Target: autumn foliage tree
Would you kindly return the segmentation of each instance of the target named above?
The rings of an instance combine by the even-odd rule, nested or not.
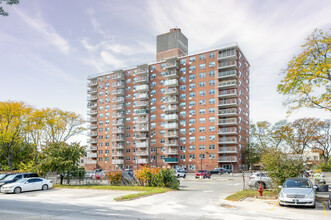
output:
[[[306,42],[302,47],[302,52],[292,58],[289,62],[286,69],[282,73],[284,76],[277,88],[277,90],[280,94],[287,95],[289,99],[284,103],[289,106],[289,113],[296,109],[304,107],[323,109],[327,111],[331,111],[331,35],[327,32],[325,33],[321,30],[316,29],[312,34],[307,37]]]

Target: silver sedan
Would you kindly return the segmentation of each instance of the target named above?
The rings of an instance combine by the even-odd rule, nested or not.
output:
[[[46,179],[40,178],[29,178],[27,179],[22,179],[18,181],[13,183],[7,184],[1,187],[1,192],[6,193],[19,193],[28,191],[39,190],[46,190],[52,187],[53,185],[52,181]]]

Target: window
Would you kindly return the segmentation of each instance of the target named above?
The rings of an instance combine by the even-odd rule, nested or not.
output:
[[[161,80],[160,83],[162,85],[166,84],[165,83],[165,80]]]
[[[215,135],[209,135],[209,140],[215,140]]]
[[[215,113],[215,108],[209,108],[209,113]]]
[[[180,155],[180,159],[183,160],[187,159],[186,158],[186,155]]]
[[[215,122],[215,117],[209,117],[209,122]]]
[[[189,113],[189,115],[195,115],[195,110],[190,110]]]
[[[185,127],[186,123],[186,120],[180,120],[180,125],[184,125]]]
[[[99,147],[103,147],[103,143],[99,143]]]
[[[186,103],[185,102],[181,102],[180,104],[180,108],[185,108],[186,107]]]
[[[150,78],[153,79],[157,78],[156,77],[156,74],[154,73],[152,74],[151,74]]]
[[[205,127],[199,127],[199,132],[205,132]]]
[[[189,119],[189,124],[195,124],[195,119]]]
[[[185,152],[186,150],[185,151],[186,147],[184,146],[180,146],[180,151],[181,151]]]
[[[195,101],[190,101],[189,104],[189,106],[195,106]]]
[[[203,54],[199,56],[199,60],[204,60],[205,58],[205,54]]]
[[[185,101],[186,97],[186,94],[180,94],[180,99],[184,99]]]
[[[180,139],[180,143],[181,143],[185,144],[186,142],[186,138],[185,137],[181,137]]]
[[[189,137],[189,143],[194,143],[195,141],[195,137]]]
[[[195,78],[195,74],[191,74],[190,76],[189,74],[189,80],[194,80]]]
[[[214,62],[209,62],[209,67],[215,67],[215,62],[213,61]]]
[[[215,85],[215,80],[210,80],[209,83],[209,85]]]
[[[185,129],[180,129],[180,134],[184,134],[185,136],[186,132],[186,129],[184,128]]]
[[[209,76],[215,76],[215,71],[213,70],[214,71],[209,71]]]
[[[150,124],[151,128],[152,129],[156,127],[156,123],[152,123]]]
[[[102,140],[103,138],[103,136],[101,134],[99,137],[99,140]]]
[[[164,72],[166,71],[162,71],[160,74],[161,77],[164,77],[166,73]]]
[[[199,96],[205,96],[205,91],[199,91]]]
[[[209,126],[209,131],[215,131],[215,126]]]
[[[199,141],[205,141],[205,136],[199,136]],[[204,146],[204,145],[203,144],[203,146]],[[200,147],[199,148],[200,150]]]
[[[180,68],[180,73],[186,74],[184,73],[186,73],[186,69],[187,68],[184,67]]]
[[[181,66],[182,65],[186,64],[186,60],[185,59],[181,59],[180,62]]]
[[[199,100],[199,105],[205,105],[205,100],[203,99],[204,100]]]
[[[165,69],[165,63],[161,63],[163,64],[160,64],[160,68],[163,69]]]
[[[151,68],[151,72],[152,71],[156,69],[156,68],[155,64],[154,66],[151,66],[150,70]]]
[[[131,83],[131,79],[127,79],[126,82],[127,83]]]
[[[98,158],[99,162],[102,162],[104,160],[102,159],[104,158],[100,157]]]
[[[211,104],[215,103],[215,98],[211,98],[210,100],[209,98],[209,104]]]
[[[156,111],[156,107],[154,106],[152,107],[151,108],[151,112],[152,112]]]
[[[156,86],[156,82],[151,82],[151,87],[155,87]]]
[[[189,146],[189,151],[194,151],[195,150],[195,146],[194,145],[190,145],[192,146]]]
[[[189,97],[195,97],[195,92],[190,92],[189,95]]]
[[[156,102],[156,98],[152,98],[151,101],[151,103],[155,103]]]
[[[199,150],[205,150],[205,145],[199,145]]]
[[[215,89],[211,89],[210,91],[209,89],[209,95],[211,95],[215,94]]]
[[[200,64],[199,67],[199,69],[205,69],[205,64]]]
[[[203,72],[204,73],[199,73],[199,78],[205,78],[205,73]]]
[[[193,127],[194,128],[189,128],[189,133],[195,133],[195,128]]]
[[[126,159],[126,161],[130,161],[130,156],[127,156]]]
[[[209,159],[215,159],[215,154],[209,154]]]
[[[185,91],[186,89],[186,85],[181,85],[180,88],[180,90]]]
[[[109,154],[109,149],[107,149],[106,151],[105,149],[105,154]]]
[[[199,112],[199,114],[205,114],[205,109],[200,109]]]
[[[195,88],[195,83],[190,83],[189,86],[190,90],[191,89]]]
[[[199,157],[199,159],[205,159],[205,154],[200,154]]]
[[[209,145],[209,150],[215,150],[215,145]]]
[[[161,88],[163,89],[160,89],[160,93],[163,93],[161,94],[165,93],[166,89],[165,91],[165,88]]]
[[[199,123],[205,123],[205,118],[199,118]]]
[[[195,61],[195,57],[190,57],[189,62],[194,62]]]
[[[180,78],[180,82],[185,82],[186,81],[186,77],[185,76],[181,76]]]
[[[205,87],[205,82],[203,81],[204,82],[199,82],[199,87]]]
[[[186,117],[186,112],[185,111],[181,111],[180,113],[180,117]]]
[[[155,120],[156,119],[156,115],[151,115],[151,120]]]
[[[209,58],[214,58],[215,56],[215,52],[210,52],[209,54]]]
[[[195,70],[195,66],[189,66],[189,71],[191,72]]]

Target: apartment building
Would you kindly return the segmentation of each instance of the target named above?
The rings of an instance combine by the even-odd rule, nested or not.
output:
[[[237,44],[232,44],[206,51],[188,55],[188,40],[177,27],[167,33],[157,36],[157,47],[156,62],[152,63],[139,65],[133,68],[116,70],[108,73],[99,74],[88,77],[88,91],[89,151],[85,167],[89,170],[93,169],[118,170],[128,168],[136,168],[147,164],[151,166],[180,168],[184,167],[192,172],[201,169],[211,170],[216,167],[222,167],[236,171],[242,169],[244,165],[243,155],[249,136],[249,64]]]

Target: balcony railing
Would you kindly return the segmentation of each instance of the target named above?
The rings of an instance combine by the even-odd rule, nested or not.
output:
[[[138,126],[137,128],[136,126],[136,131],[144,132],[149,131],[148,126]]]
[[[222,78],[222,79],[226,78],[230,78],[237,77],[237,71],[235,70],[229,70],[227,71],[222,71],[218,73],[218,78]]]
[[[230,89],[228,90],[223,90],[219,91],[218,96],[219,97],[232,97],[237,96],[237,90],[235,89]]]
[[[92,94],[97,93],[98,89],[97,91],[97,88],[92,88],[94,89],[88,89],[87,92],[88,94]]]
[[[229,127],[225,128],[222,128],[218,130],[218,134],[224,134],[222,135],[231,134],[237,134],[237,128],[235,127]]]
[[[112,141],[124,141],[124,136],[116,136],[112,138]]]
[[[85,164],[97,164],[97,160],[85,160],[85,162],[84,160]]]
[[[113,152],[112,155],[114,157],[123,157],[124,155],[125,154],[121,151],[117,151],[119,152]]]
[[[235,118],[230,118],[226,119],[220,119],[218,124],[221,125],[230,125],[237,124],[237,119]]]
[[[87,107],[90,108],[97,108],[97,103],[96,102],[90,103],[92,102],[88,102]]]
[[[149,106],[149,102],[147,101],[141,101],[137,103],[136,106],[137,107],[148,107]]]
[[[124,88],[124,82],[120,81],[116,82],[113,82],[112,85],[113,88]]]
[[[167,141],[163,144],[166,146],[178,146],[178,141],[174,140],[176,141]]]
[[[87,87],[97,86],[97,80],[92,80],[94,81],[89,81],[87,85],[89,86]]]
[[[89,117],[87,121],[90,122],[96,122],[97,121],[97,117],[90,117],[90,119]]]
[[[237,106],[237,99],[225,99],[223,100],[219,100],[218,106],[224,107],[231,106]]]
[[[142,85],[136,86],[136,91],[148,91],[149,88],[148,85],[144,85],[146,84]]]
[[[218,59],[234,58],[236,57],[236,50],[228,50],[224,51],[220,51],[219,56],[218,54]]]
[[[146,68],[141,68],[140,70],[139,68],[135,74],[138,75],[144,75],[148,74],[148,69]]]
[[[148,156],[149,154],[149,152],[147,151],[139,151],[134,154],[137,156]]]
[[[149,146],[148,143],[149,142],[140,142],[136,143],[135,147],[140,148],[147,148]]]
[[[116,118],[124,118],[124,114],[115,114],[117,113],[111,115],[113,116],[111,117]]]
[[[178,97],[170,97],[172,98],[167,98],[165,99],[165,103],[171,104],[178,103],[179,100]]]
[[[165,129],[178,129],[178,123],[166,123],[165,125]]]
[[[163,136],[169,138],[174,138],[178,137],[178,132],[168,132]]]
[[[97,153],[87,153],[87,157],[90,158],[96,158],[97,157]]]
[[[137,110],[133,112],[137,115],[145,115],[149,113],[149,110],[147,109],[140,109],[142,110]]]
[[[171,71],[166,71],[166,72],[164,77],[171,78],[169,79],[174,78],[178,78],[178,72],[175,70]]]
[[[97,110],[90,110],[86,113],[89,115],[96,115],[98,113]]]
[[[149,137],[147,135],[143,134],[139,135],[138,135],[134,138],[138,139],[142,139],[140,140],[144,139],[148,139]]]
[[[235,108],[226,108],[228,109],[223,109],[219,110],[219,114],[217,115],[222,116],[232,116],[237,115],[237,109]]]
[[[227,153],[238,153],[237,147],[221,147],[218,149],[218,153],[222,153],[220,154]]]
[[[148,94],[146,93],[141,93],[137,95],[136,98],[139,99],[148,99]]]
[[[164,94],[167,95],[178,95],[178,91],[177,88],[168,88],[165,92]]]
[[[124,133],[124,129],[114,129],[113,128],[112,133],[116,134],[120,134]]]
[[[170,80],[166,80],[165,82],[165,86],[170,86],[168,87],[173,86],[178,86],[178,80],[177,79],[174,79]]]
[[[178,158],[164,158],[165,163],[178,163]]]
[[[177,112],[178,110],[178,106],[174,105],[169,105],[171,106],[167,106],[165,110],[167,112]]]
[[[137,159],[137,163],[140,164],[147,164],[148,163],[148,159]]]
[[[112,77],[113,80],[124,80],[124,74],[122,73],[118,74],[114,74]]]
[[[237,162],[237,157],[235,156],[225,156],[227,157],[222,156],[218,158],[218,162],[231,162],[229,163],[233,162]]]
[[[219,82],[218,86],[219,88],[232,87],[237,87],[237,81],[235,80],[225,80],[227,81],[223,81]]]
[[[124,109],[124,105],[122,104],[118,104],[120,105],[116,105],[112,106],[112,110],[116,111],[120,110],[120,111]]]
[[[115,159],[117,160],[112,160],[112,164],[117,165],[124,164],[124,160],[122,159]]]
[[[227,61],[219,62],[218,69],[223,69],[232,67],[236,67],[237,64],[235,60],[229,60],[231,61]]]
[[[236,144],[237,142],[237,138],[235,137],[228,137],[224,138],[220,138],[218,141],[219,144]]]
[[[165,68],[178,68],[178,64],[177,61],[172,61],[174,62],[167,62],[165,66]]]
[[[164,154],[169,155],[177,155],[178,154],[178,150],[176,149],[173,150],[169,149],[165,151]]]
[[[97,125],[95,124],[90,124],[92,125],[88,125],[87,128],[88,129],[94,130],[97,129]]]
[[[95,146],[90,146],[90,150],[93,151],[97,151],[97,147]]]
[[[116,144],[118,145],[112,145],[112,149],[124,149],[124,145]]]
[[[113,98],[112,101],[114,103],[124,103],[124,101],[125,101],[123,97],[116,97],[118,98]]]
[[[112,95],[124,95],[124,90],[122,89],[116,89],[112,90]]]
[[[93,95],[86,98],[88,99],[86,100],[90,101],[94,101],[98,99],[97,95]]]
[[[87,143],[94,144],[98,143],[97,142],[97,139],[95,138],[90,138],[92,139],[88,139]]]
[[[134,121],[134,122],[139,124],[142,123],[148,123],[148,118],[147,117],[145,118],[141,118],[137,120]]]
[[[88,136],[94,137],[98,135],[99,134],[95,131],[92,131],[88,133]]]
[[[169,120],[167,121],[174,120],[178,120],[178,115],[176,114],[168,114],[170,115],[165,115],[165,120]]]

